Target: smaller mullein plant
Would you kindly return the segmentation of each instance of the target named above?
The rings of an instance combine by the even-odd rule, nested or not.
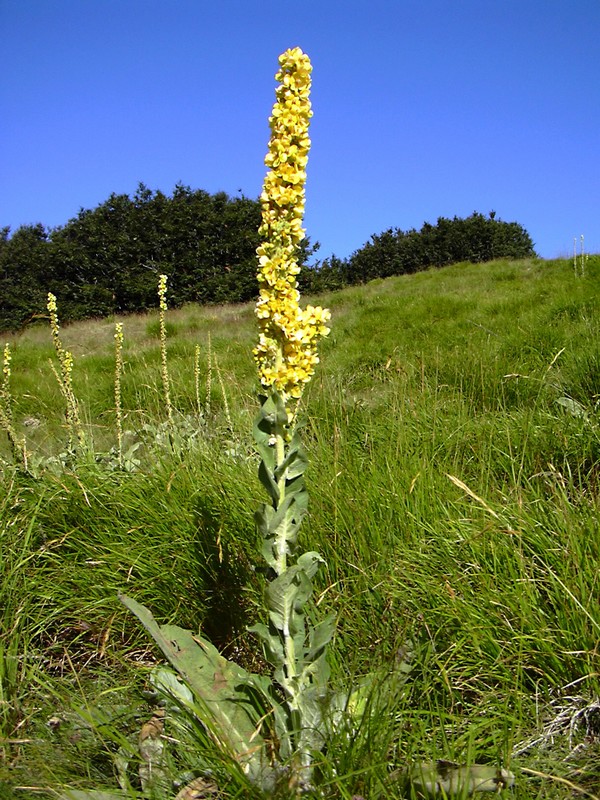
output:
[[[173,415],[170,391],[170,379],[168,370],[167,351],[166,314],[168,309],[167,300],[167,285],[168,277],[164,273],[159,276],[158,292],[159,302],[159,319],[160,341],[161,367],[161,373],[163,388],[163,395],[168,422],[172,421]]]
[[[211,338],[210,330],[208,333],[207,350],[207,365],[206,388],[206,394],[205,407],[204,411],[207,419],[210,417],[211,411],[211,396],[212,386],[213,364]]]
[[[47,307],[50,317],[50,325],[53,342],[59,363],[59,370],[50,362],[53,371],[57,380],[66,404],[65,414],[68,433],[68,449],[71,454],[86,448],[86,438],[80,418],[79,407],[73,388],[72,381],[73,358],[72,353],[64,349],[60,336],[60,329],[58,317],[57,300],[54,294],[48,293]]]
[[[196,345],[194,351],[194,382],[196,406],[196,410],[198,418],[199,419],[203,417],[203,408],[200,396],[200,354],[201,350],[200,345]]]
[[[13,406],[10,385],[12,355],[10,345],[6,343],[3,351],[2,374],[2,380],[0,386],[0,427],[6,432],[13,454],[16,463],[19,463],[27,472],[28,468],[28,455],[26,447],[26,442],[24,437],[19,437],[14,426],[12,404]]]
[[[115,469],[128,472],[135,471],[140,465],[140,460],[134,455],[141,446],[141,441],[135,441],[125,449],[125,443],[127,432],[123,428],[124,418],[122,388],[122,379],[124,371],[124,361],[123,354],[124,336],[123,323],[116,321],[114,331],[114,357],[115,361],[114,374],[114,403],[116,438],[116,446],[107,454],[102,459],[109,469]]]
[[[123,324],[117,322],[115,325],[114,339],[115,343],[115,364],[114,387],[115,415],[117,442],[117,460],[119,469],[123,469],[123,423],[122,402],[121,379],[123,371],[123,343],[124,339],[123,328]]]

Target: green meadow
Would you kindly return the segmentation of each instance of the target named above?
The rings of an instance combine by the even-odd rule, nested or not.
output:
[[[327,564],[317,575],[315,616],[335,611],[338,625],[329,656],[334,686],[371,672],[394,673],[410,642],[412,668],[395,693],[371,699],[374,710],[358,729],[334,737],[321,763],[321,798],[403,798],[407,789],[395,777],[414,762],[439,760],[504,767],[515,774],[515,786],[505,793],[526,800],[600,795],[600,256],[590,256],[583,277],[565,259],[464,264],[381,280],[311,299],[332,310],[331,332],[320,347],[321,363],[303,398],[300,414],[308,459],[309,516],[301,532],[303,548],[320,552]],[[88,444],[76,454],[68,450],[64,398],[50,363],[58,367],[49,327],[43,323],[7,338],[12,354],[10,381],[3,390],[16,436],[26,440],[27,470],[15,462],[8,436],[1,430],[0,558],[0,798],[60,797],[64,788],[118,790],[126,770],[134,792],[139,768],[133,753],[141,728],[153,715],[146,679],[160,656],[143,629],[116,598],[123,591],[149,608],[158,621],[201,631],[227,656],[258,672],[263,664],[258,641],[246,628],[261,619],[264,578],[257,568],[260,543],[252,513],[264,501],[251,427],[258,409],[256,369],[251,355],[257,330],[252,305],[181,308],[167,312],[167,348],[172,420],[168,418],[162,381],[159,312],[76,323],[61,328],[62,343],[73,355],[73,387]],[[170,745],[168,798],[195,775],[195,748],[179,738],[166,717],[164,731]],[[115,321],[123,323],[122,448],[119,461],[115,389]],[[260,797],[235,785],[226,797]]]

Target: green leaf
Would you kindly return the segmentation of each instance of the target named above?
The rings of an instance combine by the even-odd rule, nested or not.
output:
[[[280,762],[284,762],[292,756],[292,745],[289,728],[287,708],[280,701],[279,692],[275,687],[272,680],[267,676],[251,674],[252,688],[258,693],[261,704],[269,708],[269,712],[264,716],[263,723],[269,733],[269,741],[275,743]]]
[[[332,639],[335,630],[336,620],[336,616],[334,612],[313,626],[309,627],[309,646],[305,658],[307,662],[313,662],[320,658],[326,647]]]
[[[268,538],[272,527],[272,520],[275,514],[275,511],[273,507],[267,504],[262,504],[260,508],[256,511],[254,516],[257,528],[259,532],[264,538]]]
[[[298,495],[286,497],[277,510],[265,505],[255,513],[255,520],[259,531],[263,537],[262,553],[269,566],[278,573],[279,567],[279,547],[284,547],[286,555],[293,555],[300,526],[306,513],[306,502],[298,502]],[[307,497],[306,492],[303,497]]]
[[[324,559],[320,555],[320,554],[314,551],[309,551],[300,556],[297,561],[297,565],[303,570],[309,579],[312,579],[316,573],[320,565],[325,563]]]
[[[288,424],[288,416],[282,398],[273,390],[269,395],[264,398],[260,409],[253,426],[254,438],[260,455],[268,468],[273,471],[275,467],[275,452],[271,443],[273,435],[277,432],[283,434]]]
[[[288,478],[285,483],[285,495],[288,496],[295,495],[299,503],[302,495],[308,496],[306,490],[303,474],[298,474],[297,476],[291,479]]]
[[[585,420],[589,420],[589,415],[585,408],[577,401],[567,396],[557,398],[556,403],[560,405],[568,411],[572,415]]]
[[[288,479],[291,480],[303,474],[308,466],[308,459],[303,446],[300,441],[299,432],[296,430],[290,444],[290,450],[296,453],[296,456],[293,462],[289,467],[288,472]]]
[[[276,633],[271,632],[270,628],[263,623],[257,623],[247,629],[250,632],[256,633],[262,641],[265,649],[265,655],[270,664],[276,667],[282,666],[285,662],[285,657],[283,645],[280,636]]]
[[[294,565],[268,584],[266,594],[270,620],[279,631],[288,630],[292,636],[303,626],[304,618],[301,613],[302,607],[312,593],[312,584],[305,571],[299,565]]]
[[[345,701],[345,706],[344,710],[350,717],[354,725],[358,727],[361,723],[369,706],[373,693],[376,680],[378,676],[374,673],[369,673],[361,679],[354,688],[350,692]]]
[[[283,529],[297,529],[301,523],[307,511],[307,504],[301,502],[302,498],[297,495],[287,493],[285,499],[276,510],[271,520],[269,533],[272,535],[277,534]],[[290,539],[289,533],[285,535],[286,540]]]
[[[308,465],[308,460],[304,450],[299,443],[296,436],[287,447],[287,452],[285,458],[276,468],[274,472],[275,479],[278,480],[285,475],[288,481],[294,480],[303,475]]]
[[[256,419],[253,426],[253,434],[259,454],[269,469],[272,471],[275,465],[275,451],[272,442],[274,419],[269,417],[265,412],[264,406],[262,406]]]
[[[260,721],[261,711],[252,706],[246,687],[253,684],[252,676],[244,669],[220,655],[212,644],[188,631],[173,625],[159,626],[148,609],[129,597],[119,594],[119,599],[140,620],[201,706],[202,721],[218,743],[244,764],[262,758],[265,741],[260,732]]]
[[[169,667],[159,666],[152,669],[150,676],[150,682],[160,696],[164,696],[172,701],[175,700],[175,704],[172,706],[167,705],[168,710],[184,708],[189,708],[193,705],[194,699],[193,692],[186,686]]]
[[[259,464],[258,476],[260,481],[271,498],[274,506],[278,505],[280,497],[280,490],[278,484],[273,475],[272,469],[269,468],[265,463],[264,457]]]
[[[305,687],[299,696],[299,706],[301,718],[300,741],[300,749],[307,751],[317,751],[322,749],[325,743],[326,735],[324,720],[324,714],[326,707],[326,697],[322,688],[310,685]]]
[[[408,773],[409,782],[419,794],[425,797],[449,797],[470,795],[476,792],[492,792],[497,793],[504,788],[511,787],[514,783],[514,775],[507,770],[487,765],[460,765],[442,760],[434,762],[424,762],[415,764]]]

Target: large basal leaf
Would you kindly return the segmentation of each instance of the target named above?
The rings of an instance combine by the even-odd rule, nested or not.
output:
[[[463,797],[482,792],[490,792],[497,793],[503,789],[513,787],[515,779],[514,775],[508,770],[488,765],[460,765],[442,760],[434,762],[423,762],[415,764],[408,772],[405,777],[418,796],[429,798]]]
[[[159,626],[148,609],[136,601],[123,595],[119,595],[120,600],[139,619],[205,711],[207,717],[202,720],[218,743],[243,763],[262,757],[265,741],[260,732],[260,719],[265,710],[258,710],[253,706],[247,688],[253,684],[253,678],[247,671],[220,655],[212,644],[188,631],[173,625]]]
[[[301,717],[300,748],[309,751],[316,752],[322,749],[326,741],[326,730],[324,718],[328,717],[326,687],[306,686],[299,696],[299,709]]]
[[[374,672],[361,676],[348,691],[337,691],[332,694],[330,702],[330,716],[334,729],[345,722],[355,729],[359,728],[366,716],[376,713],[381,704],[393,699],[405,684],[414,666],[416,648],[414,642],[410,639],[406,639],[397,652],[393,667],[387,674]]]
[[[263,704],[271,709],[264,719],[264,724],[269,733],[269,741],[276,743],[279,758],[279,762],[285,763],[292,755],[291,741],[289,736],[287,711],[280,701],[280,696],[271,679],[266,675],[251,674],[253,689],[258,693]]]
[[[571,414],[576,417],[589,421],[589,415],[586,409],[578,401],[566,396],[564,396],[556,399],[556,403],[560,405],[564,408]]]

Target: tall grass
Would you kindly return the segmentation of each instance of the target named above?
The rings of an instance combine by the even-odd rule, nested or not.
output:
[[[417,650],[409,681],[362,730],[340,735],[321,766],[329,796],[400,796],[403,788],[390,776],[411,758],[504,763],[516,772],[519,797],[565,797],[572,792],[565,780],[598,795],[598,731],[593,722],[566,730],[513,758],[517,745],[543,729],[560,697],[576,695],[591,705],[598,696],[600,624],[598,497],[600,362],[600,258],[590,256],[584,277],[574,278],[571,261],[464,265],[371,283],[320,298],[334,313],[331,337],[324,342],[320,368],[303,401],[311,510],[303,537],[325,557],[328,566],[317,581],[320,608],[337,612],[339,623],[332,658],[334,682],[381,665],[393,669],[399,648],[410,638]],[[114,786],[118,740],[134,740],[149,712],[143,693],[144,668],[155,656],[115,599],[121,589],[152,608],[159,621],[198,626],[226,652],[257,669],[256,643],[244,627],[259,614],[262,579],[252,564],[257,542],[247,498],[261,499],[249,429],[255,406],[254,368],[249,355],[254,335],[251,307],[188,308],[167,312],[168,358],[173,418],[191,418],[201,431],[180,448],[155,446],[144,426],[165,422],[158,315],[123,317],[123,370],[121,381],[123,436],[143,440],[136,470],[108,472],[102,460],[28,476],[11,465],[10,443],[3,442],[5,500],[0,507],[3,572],[0,648],[3,754],[0,777],[6,787]],[[13,424],[30,451],[55,457],[65,442],[62,397],[47,362],[53,348],[48,331],[36,329],[10,338]],[[73,385],[84,425],[98,454],[116,444],[114,385],[114,319],[65,326],[60,337],[74,358]],[[203,409],[221,423],[219,435],[203,434],[200,401]],[[190,769],[190,754],[182,754],[178,770]],[[208,369],[208,334],[214,372]]]

